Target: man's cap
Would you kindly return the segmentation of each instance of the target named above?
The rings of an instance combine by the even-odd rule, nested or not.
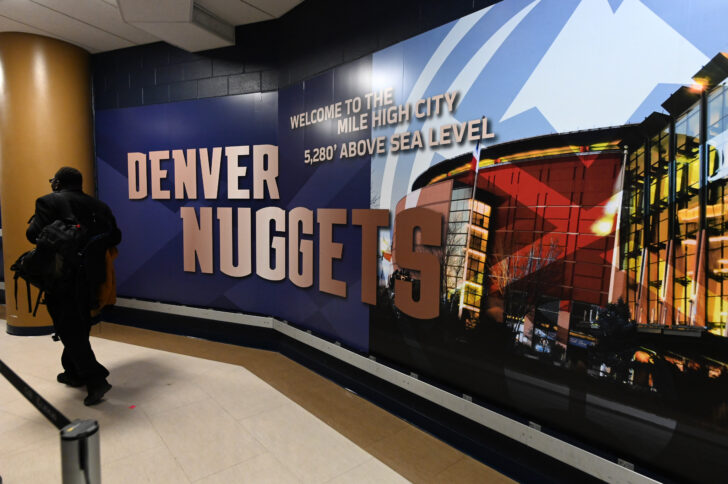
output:
[[[69,167],[62,167],[55,173],[54,177],[59,183],[62,188],[82,188],[82,183],[83,178],[81,172],[75,168]]]

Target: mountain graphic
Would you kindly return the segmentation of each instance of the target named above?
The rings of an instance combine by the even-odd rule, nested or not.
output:
[[[502,117],[501,121],[514,117],[532,108],[537,108],[557,132],[563,132],[624,124],[656,86],[662,83],[689,84],[694,73],[710,59],[662,19],[638,0],[623,0],[614,11],[615,2],[605,0],[583,0],[580,4]]]

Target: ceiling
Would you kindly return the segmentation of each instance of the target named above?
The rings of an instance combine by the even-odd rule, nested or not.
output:
[[[55,38],[77,45],[92,53],[101,52],[161,41],[166,42],[192,52],[234,45],[234,26],[279,18],[304,0],[74,0],[0,0],[0,32],[27,32]]]

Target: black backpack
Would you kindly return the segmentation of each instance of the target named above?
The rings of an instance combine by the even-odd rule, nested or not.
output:
[[[53,292],[65,284],[74,284],[78,267],[83,263],[85,248],[89,242],[86,228],[73,219],[59,219],[44,227],[36,239],[36,247],[20,256],[10,268],[14,273],[14,291],[17,310],[17,287],[19,278],[25,279],[28,299],[28,309],[35,317],[43,293]],[[40,290],[34,307],[31,307],[31,296],[30,285],[35,286]]]

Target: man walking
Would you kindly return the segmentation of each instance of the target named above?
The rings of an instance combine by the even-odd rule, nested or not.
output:
[[[47,293],[45,301],[56,332],[64,347],[61,360],[64,371],[57,375],[58,382],[75,387],[86,385],[88,394],[84,401],[87,406],[98,404],[112,387],[106,379],[109,374],[108,370],[97,361],[90,344],[91,310],[98,304],[94,300],[99,284],[105,279],[105,250],[116,245],[121,241],[121,235],[112,212],[106,204],[82,192],[82,174],[76,168],[62,167],[50,181],[53,192],[36,200],[35,212],[26,233],[28,240],[34,243],[43,229],[57,220],[71,221],[86,229],[86,239],[94,241],[95,250],[90,251],[86,257],[84,271],[92,277],[78,277],[79,266],[63,267],[68,276],[65,282]]]

